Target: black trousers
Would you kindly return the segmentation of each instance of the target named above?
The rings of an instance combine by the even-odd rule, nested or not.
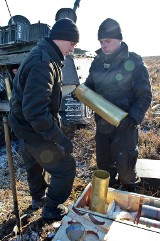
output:
[[[48,188],[46,195],[46,201],[45,205],[54,208],[60,204],[65,202],[69,196],[71,192],[76,171],[76,166],[75,161],[72,155],[62,155],[61,151],[57,147],[54,143],[42,140],[32,141],[33,140],[25,141],[21,139],[20,141],[23,159],[25,163],[27,174],[27,179],[31,195],[33,199],[38,199],[42,197],[45,193],[46,188]],[[45,172],[48,172],[50,175],[50,183],[48,184],[45,179]]]
[[[110,177],[111,181],[114,179],[118,172],[119,179],[122,185],[123,184],[134,184],[137,182],[136,165],[137,160],[138,156],[138,131],[136,127],[132,126],[133,127],[128,127],[124,129],[118,127],[117,129],[116,127],[109,133],[105,134],[96,130],[96,134],[95,138],[96,144],[96,159],[98,168],[101,169],[108,171],[110,173]]]

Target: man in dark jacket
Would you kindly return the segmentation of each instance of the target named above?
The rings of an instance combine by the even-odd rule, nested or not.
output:
[[[141,123],[147,110],[150,106],[152,95],[148,72],[140,56],[135,53],[128,52],[128,46],[122,40],[122,35],[120,25],[113,19],[108,18],[102,22],[98,30],[98,37],[101,47],[96,53],[98,53],[91,65],[89,75],[84,84],[91,89],[108,100],[109,101],[123,110],[128,113],[127,117],[121,121],[120,125],[117,128],[110,124],[95,113],[96,129],[96,134],[95,138],[96,142],[96,159],[98,168],[108,171],[110,174],[110,186],[113,186],[116,182],[115,178],[118,172],[119,181],[123,184],[123,188],[129,191],[136,191],[136,184],[140,182],[140,177],[139,179],[136,173],[136,165],[138,154],[138,134],[137,125]]]
[[[75,160],[71,154],[73,150],[72,142],[64,135],[60,128],[60,120],[58,112],[61,100],[61,89],[62,71],[64,56],[73,51],[76,44],[79,40],[79,33],[77,27],[73,21],[67,18],[57,21],[51,29],[49,38],[45,38],[38,43],[31,51],[27,57],[20,66],[14,80],[12,96],[10,103],[9,123],[12,130],[13,130],[20,141],[23,159],[26,167],[28,184],[32,198],[32,208],[36,210],[45,194],[46,188],[48,187],[42,213],[42,218],[50,220],[61,220],[63,216],[67,213],[67,209],[63,204],[67,199],[71,192],[76,170]],[[50,185],[45,180],[45,170],[50,174]]]

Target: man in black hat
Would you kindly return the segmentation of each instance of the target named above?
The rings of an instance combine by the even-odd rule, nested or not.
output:
[[[108,18],[100,24],[98,31],[98,39],[102,48],[96,51],[97,55],[91,65],[89,75],[85,82],[85,85],[112,103],[128,113],[128,116],[122,120],[120,124],[117,128],[112,125],[95,113],[96,131],[95,139],[96,143],[96,159],[98,168],[108,171],[110,174],[110,186],[116,187],[116,177],[118,172],[118,177],[123,189],[136,192],[136,187],[140,180],[136,172],[136,164],[138,156],[138,132],[137,125],[141,123],[147,110],[150,106],[152,95],[148,72],[140,56],[135,53],[129,52],[127,44],[122,41],[122,32],[119,23],[113,19]]]
[[[61,86],[63,61],[65,56],[72,51],[79,40],[79,32],[76,25],[72,20],[65,18],[57,21],[52,28],[50,32],[49,38],[47,37],[42,40],[34,47],[20,66],[14,79],[12,96],[10,103],[9,123],[12,130],[13,130],[20,141],[22,155],[25,165],[27,173],[27,179],[32,200],[32,208],[37,210],[45,194],[46,188],[49,187],[46,194],[45,203],[42,212],[42,218],[50,220],[61,220],[67,212],[67,208],[63,204],[67,199],[71,192],[76,170],[75,160],[71,154],[73,150],[72,142],[64,135],[60,128],[59,108],[61,100]],[[45,181],[45,171],[50,174],[50,185]]]

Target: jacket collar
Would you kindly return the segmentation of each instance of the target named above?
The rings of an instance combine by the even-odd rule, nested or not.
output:
[[[64,59],[64,57],[61,52],[57,45],[50,39],[46,37],[40,41],[37,45],[41,47],[43,49],[45,49],[50,57],[60,65],[63,66],[63,63],[62,63]]]

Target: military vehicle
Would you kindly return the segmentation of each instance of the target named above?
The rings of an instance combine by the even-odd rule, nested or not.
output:
[[[7,26],[0,27],[0,137],[3,133],[3,127],[2,120],[3,116],[7,114],[9,110],[9,100],[11,96],[12,86],[12,82],[16,71],[23,60],[29,52],[36,44],[39,41],[44,37],[49,35],[50,27],[46,24],[40,22],[32,24],[30,22],[27,18],[21,15],[16,15],[10,18]],[[75,52],[68,55],[63,63],[65,64],[62,70],[63,74],[62,87],[62,100],[60,108],[60,113],[62,117],[62,122],[65,123],[86,124],[88,120],[92,115],[92,111],[86,106],[83,103],[72,98],[71,93],[80,82],[80,77],[77,72],[80,67],[75,65],[74,58],[80,58],[85,56],[85,50],[79,49],[75,49]],[[55,21],[56,21],[62,18],[69,18],[76,22],[77,18],[76,14],[76,10],[79,5],[80,0],[76,0],[73,8],[62,8],[58,10],[55,17]]]

